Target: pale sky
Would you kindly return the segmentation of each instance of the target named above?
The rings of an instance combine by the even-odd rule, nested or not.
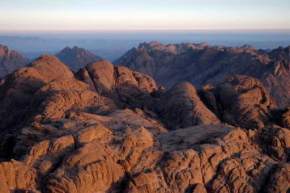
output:
[[[73,31],[116,30],[222,30],[254,30],[265,29],[269,30],[286,29],[290,29],[290,0],[143,0],[59,0],[0,0],[0,31]]]

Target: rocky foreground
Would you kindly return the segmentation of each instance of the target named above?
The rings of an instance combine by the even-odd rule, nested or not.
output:
[[[117,67],[106,61],[101,61],[88,65],[75,74],[59,60],[51,56],[42,56],[27,67],[22,68],[6,77],[0,84],[0,193],[7,193],[104,193],[246,193],[290,193],[290,109],[286,106],[278,108],[272,97],[259,80],[248,76],[230,76],[217,85],[197,89],[190,83],[180,83],[168,90],[159,87],[151,77],[121,66]]]

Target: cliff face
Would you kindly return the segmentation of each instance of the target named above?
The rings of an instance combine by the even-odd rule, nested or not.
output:
[[[24,66],[24,65],[28,64],[28,59],[24,58],[22,55],[17,52],[13,50],[8,50],[10,49],[6,46],[0,44],[0,78],[2,78],[6,76],[8,74],[19,68]]]
[[[190,83],[181,83],[166,91],[158,86],[150,76],[120,66],[116,67],[107,61],[100,61],[86,66],[74,75],[63,63],[53,56],[42,56],[27,67],[20,69],[6,77],[0,85],[0,193],[19,192],[42,193],[94,193],[98,192],[145,193],[217,193],[248,192],[287,193],[290,187],[289,180],[290,176],[289,151],[290,146],[289,109],[277,109],[271,96],[260,81],[252,77],[239,75],[231,76],[214,86],[197,89]]]
[[[139,48],[135,48],[129,51],[114,63],[124,65],[135,70],[145,73],[153,77],[159,84],[170,87],[181,81],[188,81],[198,87],[208,84],[217,84],[224,80],[227,76],[235,74],[246,75],[252,76],[262,81],[265,86],[269,91],[279,105],[290,104],[289,82],[290,78],[290,71],[289,67],[290,61],[290,55],[289,48],[279,48],[269,52],[259,50],[246,46],[238,48],[220,47],[209,46],[205,44],[174,44],[164,45],[157,42],[139,44]]]
[[[62,50],[58,53],[56,55],[57,59],[58,58],[64,63],[69,66],[72,70],[76,72],[80,69],[84,67],[88,64],[93,63],[101,59],[99,56],[97,56],[93,53],[85,49],[81,48],[74,46],[76,47],[69,48],[71,47],[67,47]]]

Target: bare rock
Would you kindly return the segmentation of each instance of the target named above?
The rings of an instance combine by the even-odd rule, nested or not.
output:
[[[272,104],[271,98],[261,83],[256,79],[250,77],[244,76],[231,76],[223,83],[216,88],[216,97],[221,106],[220,113],[224,121],[234,125],[240,126],[246,128],[261,128],[269,122],[270,112],[270,108]]]
[[[83,109],[83,110],[99,112],[109,112],[116,108],[113,101],[105,97],[100,96],[99,94],[90,90],[86,85],[81,82],[74,80],[76,81],[74,86],[71,85],[65,88],[60,89],[60,88],[55,89],[50,86],[50,83],[37,92],[36,94],[42,95],[46,95],[44,100],[41,103],[39,107],[42,114],[42,118],[48,120],[46,119],[54,120],[64,118],[65,114],[68,110],[74,109],[76,111]],[[60,82],[55,82],[51,83],[56,85],[65,83],[62,81]]]
[[[16,70],[28,64],[28,59],[23,56],[19,53],[13,50],[11,50],[6,46],[0,44],[0,78],[2,78]]]
[[[128,186],[125,190],[124,192],[129,193],[149,193],[158,191],[158,192],[162,193],[171,192],[163,187],[166,185],[162,180],[164,179],[160,179],[161,177],[155,172],[149,172],[147,173],[143,173],[137,176],[131,181],[130,181]]]
[[[163,157],[157,162],[156,166],[140,173],[131,179],[126,192],[203,192],[257,192],[263,188],[264,183],[272,167],[275,163],[272,159],[267,156],[260,153],[256,146],[252,144],[251,139],[248,133],[241,129],[221,125],[214,128],[209,128],[212,126],[198,126],[186,129],[172,131],[158,139],[161,143],[161,147],[164,152]],[[200,138],[189,131],[204,132],[209,132],[209,139]],[[174,141],[174,136],[183,136],[180,141]]]
[[[126,132],[119,148],[115,149],[114,146],[105,143],[101,143],[96,137],[93,141],[87,143],[79,148],[76,152],[66,158],[64,165],[57,170],[48,180],[47,188],[48,192],[56,192],[60,190],[66,192],[87,192],[98,191],[103,192],[112,190],[117,187],[125,176],[125,171],[130,172],[133,167],[137,164],[144,150],[152,146],[153,142],[152,135],[145,129],[142,128],[135,131],[129,130]],[[79,137],[83,136],[82,132]]]
[[[196,186],[195,184],[191,193],[207,193],[207,191],[203,184],[196,184]]]
[[[68,176],[66,176],[60,172],[52,176],[48,181],[46,186],[47,188],[47,192],[54,193],[61,192],[59,191],[65,192],[69,192],[73,193],[84,192],[88,193],[93,191],[100,192],[104,192],[109,191],[110,187],[115,183],[117,183],[124,174],[124,172],[120,166],[110,160],[103,160],[93,163],[87,165],[75,171],[67,172]]]
[[[111,93],[115,83],[114,74],[114,67],[110,62],[106,61],[101,61],[94,63],[87,66],[79,72],[79,77],[83,80],[90,84],[98,93],[109,95]],[[89,82],[86,81],[91,81]]]
[[[167,125],[172,128],[183,128],[196,125],[203,124],[215,124],[219,123],[219,119],[206,107],[200,99],[195,88],[189,83],[182,83],[177,85],[167,92],[164,95],[161,100],[161,108],[160,113]]]
[[[126,171],[130,171],[134,167],[137,165],[140,158],[145,150],[153,146],[154,142],[153,136],[152,135],[149,131],[144,128],[141,128],[137,130],[127,130],[126,133],[125,137],[122,144],[120,154],[121,152],[121,157],[123,157],[121,164],[125,169]]]
[[[158,138],[161,143],[162,148],[167,151],[178,150],[187,149],[191,147],[195,144],[199,144],[204,143],[208,140],[214,139],[216,137],[227,134],[227,133],[233,129],[233,127],[220,124],[218,125],[202,125],[186,128],[181,130],[171,131],[167,133],[164,133],[158,136]]]
[[[1,121],[0,127],[1,129],[11,125],[16,116],[19,123],[23,121],[28,117],[25,116],[35,109],[26,108],[32,103],[32,98],[35,92],[43,86],[49,82],[61,79],[69,79],[73,78],[73,75],[69,69],[57,59],[53,57],[47,56],[43,56],[32,63],[30,67],[27,67],[20,69],[6,78],[5,84],[0,87],[0,100],[1,98],[0,107],[0,115],[3,116],[12,110],[10,109],[13,108],[14,110],[7,119]]]
[[[160,121],[148,116],[143,112],[140,110],[134,111],[129,109],[125,109],[123,110],[117,110],[113,112],[106,115],[100,115],[85,113],[71,113],[68,117],[73,119],[77,119],[83,121],[87,121],[87,122],[91,121],[95,123],[99,123],[105,126],[114,130],[119,130],[123,131],[128,127],[133,129],[137,129],[141,127],[143,127],[147,129],[153,134],[158,134],[166,132],[167,130],[164,126]]]
[[[110,62],[106,61],[99,61],[84,68],[79,71],[78,75],[79,79],[84,81],[90,85],[92,89],[104,96],[108,96],[118,102],[126,105],[138,107],[144,107],[151,99],[149,95],[157,90],[157,86],[154,80],[148,76],[131,70],[125,67],[114,67]]]
[[[287,192],[289,188],[289,129],[276,126],[280,120],[287,120],[287,110],[273,116],[271,99],[260,82],[253,78],[242,76],[234,76],[218,86],[211,86],[198,93],[190,83],[182,83],[167,91],[158,88],[154,80],[147,76],[124,67],[115,67],[108,62],[102,61],[83,68],[78,74],[79,81],[66,66],[54,57],[44,56],[36,61],[29,67],[21,69],[8,76],[0,87],[0,192],[67,193],[117,192],[122,193],[181,193],[219,193],[246,192],[250,193],[263,192]],[[170,46],[165,48],[155,43],[155,49],[176,55],[184,49]],[[210,49],[206,54],[214,54]],[[246,51],[237,49],[236,53]]]
[[[287,110],[282,113],[280,123],[281,121],[281,124],[283,127],[290,128],[290,108],[287,109]]]
[[[112,111],[117,107],[111,99],[101,96],[97,93],[90,90],[88,85],[75,79],[73,73],[62,63],[54,57],[50,56],[43,56],[32,63],[29,67],[23,68],[10,75],[6,79],[5,84],[0,87],[1,92],[0,101],[0,115],[4,117],[6,113],[10,115],[0,123],[1,133],[5,133],[0,145],[4,157],[8,157],[15,152],[12,150],[17,143],[18,136],[21,132],[23,127],[27,125],[27,122],[54,121],[65,118],[67,111],[83,111],[103,113]],[[18,121],[14,122],[16,118]]]
[[[94,140],[103,140],[101,139],[105,138],[109,139],[112,134],[112,132],[108,129],[105,127],[98,125],[93,125],[80,131],[78,137],[77,136],[78,143],[83,144],[88,143]]]
[[[261,142],[264,149],[267,153],[275,159],[289,161],[290,159],[290,133],[289,129],[282,128],[278,127],[271,127],[269,128],[264,128],[261,134]]]
[[[289,163],[284,164],[278,165],[273,169],[273,173],[270,174],[270,177],[267,182],[269,182],[268,183],[264,189],[266,193],[288,193],[290,188],[290,182],[289,184],[290,178],[290,167]]]
[[[0,192],[3,193],[10,193],[14,191],[21,190],[30,191],[32,192],[36,190],[37,186],[37,175],[36,171],[32,168],[31,168],[20,162],[15,161],[12,161],[8,162],[1,162],[0,165]]]

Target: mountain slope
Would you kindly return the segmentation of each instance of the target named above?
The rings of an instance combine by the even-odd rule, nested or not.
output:
[[[199,88],[207,84],[216,84],[221,82],[228,76],[232,74],[250,75],[261,80],[279,105],[290,104],[290,75],[290,47],[276,49],[270,52],[259,50],[246,46],[237,48],[210,46],[203,44],[174,44],[164,45],[157,42],[139,44],[139,48],[134,48],[114,63],[124,65],[130,68],[147,74],[153,77],[159,83],[168,87],[172,86],[179,82],[185,81],[189,81]]]
[[[69,66],[72,70],[76,72],[77,71],[88,64],[95,62],[101,59],[100,57],[85,49],[81,48],[74,46],[76,47],[69,48],[71,47],[67,47],[62,50],[58,53],[56,55],[61,61]]]
[[[0,44],[0,78],[1,78],[12,72],[17,69],[21,67],[22,67],[28,63],[28,59],[27,59],[17,52],[13,50],[8,50],[10,49],[6,46]]]
[[[54,56],[42,56],[28,66],[8,75],[0,86],[0,193],[18,192],[43,193],[93,193],[98,192],[143,193],[220,193],[245,192],[286,193],[289,189],[290,166],[289,161],[290,136],[289,125],[290,114],[288,109],[277,109],[270,96],[259,80],[248,76],[234,75],[214,86],[198,90],[190,83],[181,83],[167,91],[157,87],[156,82],[147,75],[133,71],[125,67],[113,66],[109,61],[101,61],[85,66],[76,74]]]

